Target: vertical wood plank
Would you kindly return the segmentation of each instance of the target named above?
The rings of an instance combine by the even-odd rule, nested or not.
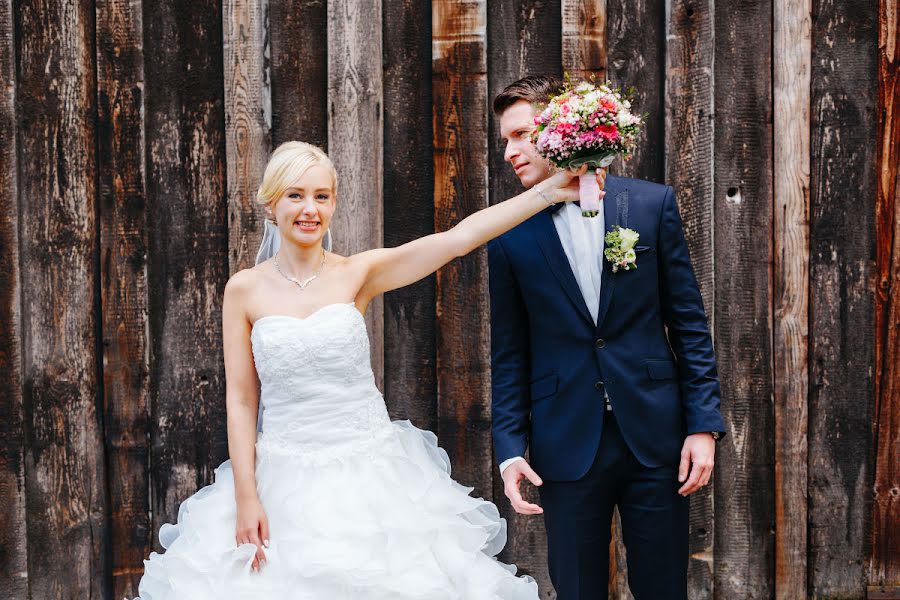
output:
[[[225,0],[223,8],[224,33],[223,48],[225,96],[225,129],[227,176],[229,251],[229,273],[253,266],[262,232],[262,213],[255,200],[268,157],[270,141],[271,113],[270,95],[266,56],[267,52],[266,19],[268,0]]]
[[[37,0],[19,2],[14,15],[18,34],[17,97],[21,240],[20,247],[22,290],[29,290],[22,304],[23,371],[27,442],[26,455],[27,535],[29,542],[29,592],[32,598],[103,597],[109,594],[107,505],[102,426],[98,347],[98,249],[95,131],[96,104],[93,1],[58,3]]]
[[[435,187],[435,230],[444,231],[469,214],[487,205],[487,90],[485,41],[486,15],[485,0],[434,0],[432,4],[433,116]],[[454,477],[461,482],[474,487],[476,495],[492,500],[492,465],[486,458],[492,456],[490,430],[490,387],[489,312],[486,250],[482,248],[442,268],[437,275],[437,327],[438,435],[454,466]]]
[[[393,247],[434,232],[434,165],[432,153],[431,24],[429,4],[415,0],[384,0],[383,12],[384,76],[384,190],[384,240],[386,246]],[[437,430],[437,386],[435,368],[435,275],[411,285],[391,292],[384,298],[385,396],[391,416],[398,419],[409,419],[418,427]]]
[[[875,117],[877,82],[874,78],[877,43],[877,7],[870,2],[836,2],[832,0],[813,0],[811,95],[810,279],[810,358],[808,498],[808,581],[810,598],[861,598],[865,596],[865,555],[867,510],[871,496],[872,474],[871,428],[874,385],[873,290],[872,253],[875,224]]]
[[[900,520],[900,468],[896,458],[900,453],[900,200],[900,178],[897,173],[900,162],[900,2],[896,0],[879,0],[878,97],[876,151],[876,342],[875,346],[876,382],[876,402],[874,428],[876,453],[871,553],[869,560],[869,583],[871,591],[900,587],[900,537],[896,525]]]
[[[272,145],[276,147],[285,141],[298,140],[314,144],[325,150],[328,146],[328,13],[326,0],[278,0],[269,2],[269,34],[271,41],[271,63]]]
[[[710,0],[670,0],[668,4],[665,97],[665,181],[674,187],[683,223],[691,259],[707,314],[710,330],[714,332],[715,313],[714,224],[713,180],[714,176],[714,98],[713,94],[714,42],[714,3]],[[713,492],[716,483],[713,477],[711,485],[694,493],[690,499],[688,595],[693,599],[713,598],[713,579],[714,517]]]
[[[487,43],[488,107],[507,85],[524,76],[541,74],[562,77],[562,13],[561,0],[497,0],[487,4]],[[508,527],[508,542],[499,560],[516,564],[520,572],[534,576],[543,597],[555,597],[549,575],[546,533],[542,517],[517,515],[505,497],[499,470],[493,469],[494,496]],[[499,119],[490,112],[489,123],[489,179],[491,204],[500,202],[521,192],[522,187],[510,164],[504,161],[505,146],[500,138]],[[522,486],[523,497],[530,502],[539,502],[537,489],[527,483]]]
[[[176,521],[178,504],[212,480],[214,470],[227,455],[221,329],[221,300],[228,274],[228,244],[225,151],[225,129],[222,36],[222,7],[219,1],[169,2],[143,4],[146,98],[147,201],[151,224],[149,279],[150,296],[151,382],[151,484],[153,547],[159,552],[158,533],[161,524]]]
[[[100,250],[106,453],[108,459],[112,570],[112,597],[136,597],[144,558],[149,554],[151,541],[148,480],[150,463],[149,382],[148,340],[147,219],[144,185],[142,23],[139,4],[121,0],[98,0],[96,4],[98,161],[98,178],[100,202]]]
[[[562,62],[564,70],[571,76],[579,78],[588,78],[595,76],[598,81],[604,81],[607,77],[607,47],[606,43],[607,31],[607,0],[562,0]]]
[[[774,0],[773,35],[774,61],[773,75],[774,95],[774,189],[775,193],[774,252],[775,484],[776,517],[775,534],[775,595],[778,600],[806,598],[807,536],[808,319],[809,295],[809,185],[810,148],[811,0]]]
[[[716,4],[715,21],[714,105],[716,109],[714,210],[715,220],[715,339],[722,394],[722,410],[728,434],[718,445],[716,458],[714,588],[716,598],[766,599],[774,596],[774,480],[772,340],[772,175],[772,0],[737,0]]]
[[[533,0],[527,3],[502,0],[488,4],[487,23],[488,104],[510,83],[527,75],[545,74],[562,77],[562,9],[560,0]],[[502,478],[494,470],[494,495],[508,526],[508,541],[500,560],[517,564],[520,572],[529,574],[537,580],[539,588],[546,597],[553,593],[548,571],[546,533],[542,519],[517,515],[504,496]],[[503,160],[504,147],[499,135],[499,119],[493,115],[489,120],[489,145],[490,197],[491,203],[499,202],[520,192],[522,187],[510,165]],[[527,501],[538,502],[537,489],[525,485],[522,491]]]
[[[666,3],[655,0],[607,0],[607,34],[608,78],[615,84],[625,88],[634,87],[635,95],[634,106],[641,114],[645,114],[644,129],[634,154],[628,162],[616,161],[610,168],[610,172],[618,175],[643,179],[656,182],[664,182],[664,124],[665,68],[666,40],[665,35]]]
[[[358,2],[354,0],[328,0],[328,120],[329,154],[338,172],[337,208],[331,226],[334,237],[334,251],[347,255],[383,246],[383,138],[382,7],[381,0]],[[373,369],[379,386],[383,386],[384,366],[384,299],[379,297],[370,303],[365,317],[370,338]]]
[[[0,320],[4,325],[0,330],[0,373],[5,374],[0,381],[0,523],[5,524],[0,530],[0,598],[26,598],[28,593],[27,536],[24,451],[26,444],[23,407],[22,380],[21,315],[20,311],[21,295],[19,263],[19,222],[16,127],[15,43],[12,0],[2,0],[0,4],[0,81],[4,82],[0,94]]]

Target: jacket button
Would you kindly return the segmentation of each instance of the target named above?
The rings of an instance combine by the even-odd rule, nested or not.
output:
[[[595,384],[595,389],[599,390],[603,390],[604,386],[604,382],[602,381],[597,381]]]
[[[605,340],[601,339],[597,339],[595,344],[597,349],[601,349],[605,347]]]

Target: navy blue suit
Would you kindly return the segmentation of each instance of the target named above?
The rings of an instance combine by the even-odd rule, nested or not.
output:
[[[552,222],[551,207],[489,243],[492,351],[492,403],[493,439],[498,463],[529,450],[531,465],[546,483],[541,489],[550,546],[551,571],[560,599],[605,597],[606,568],[604,542],[608,544],[612,506],[620,505],[631,576],[653,574],[658,580],[649,587],[633,580],[631,588],[637,597],[642,586],[646,598],[682,598],[684,592],[661,596],[659,591],[681,586],[687,563],[687,501],[677,495],[677,468],[684,439],[691,432],[724,431],[715,358],[702,301],[692,266],[672,188],[640,180],[608,176],[603,207],[607,232],[616,224],[638,231],[636,269],[613,273],[609,261],[603,263],[598,321],[594,324]],[[667,540],[645,539],[654,529],[652,513],[666,512],[656,504],[628,515],[634,535],[629,536],[626,501],[662,497],[672,513],[660,536],[673,539],[669,553],[677,565],[631,565],[643,555],[659,558],[667,553],[640,548],[641,544],[665,544]],[[583,516],[562,514],[577,512],[586,501],[592,506]],[[605,572],[595,576],[583,573],[587,568]],[[604,390],[614,410],[605,410]],[[671,571],[670,579],[659,574]]]

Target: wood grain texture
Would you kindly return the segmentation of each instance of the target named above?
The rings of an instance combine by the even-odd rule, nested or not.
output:
[[[27,517],[24,456],[26,445],[22,390],[21,303],[21,277],[19,267],[19,224],[16,119],[15,43],[11,0],[2,0],[0,4],[0,80],[3,84],[0,94],[0,323],[0,373],[5,374],[0,381],[0,523],[4,523],[0,530],[0,598],[26,598],[28,593],[27,538],[26,521]]]
[[[229,268],[231,273],[253,266],[262,234],[263,212],[255,200],[269,154],[271,121],[271,102],[267,56],[268,52],[266,28],[268,0],[225,0],[223,8],[224,40],[225,130],[228,198]]]
[[[807,480],[808,374],[809,243],[810,93],[811,61],[810,0],[773,0],[774,184],[774,361],[775,401],[775,500],[776,514],[775,537],[775,595],[777,600],[794,600],[807,597]]]
[[[722,411],[728,435],[718,444],[716,458],[714,588],[716,598],[768,599],[774,596],[774,454],[773,433],[772,260],[773,182],[772,159],[772,0],[741,0],[715,6],[715,186],[715,322],[714,335],[722,394]]]
[[[668,4],[665,97],[665,181],[675,189],[691,259],[702,297],[710,330],[715,331],[714,206],[713,191],[714,169],[714,40],[714,1],[672,0]],[[690,499],[690,514],[688,592],[690,598],[699,600],[713,598],[714,502],[715,477],[709,485],[693,494]]]
[[[108,461],[112,571],[112,597],[136,597],[144,559],[150,552],[152,534],[149,509],[150,423],[149,341],[146,336],[148,321],[148,292],[147,269],[148,231],[145,192],[143,132],[143,89],[142,21],[139,4],[121,0],[99,0],[96,4],[97,115],[98,130],[97,160],[100,207],[100,277],[102,310],[103,386],[106,457]]]
[[[383,246],[384,213],[383,202],[383,138],[382,1],[358,2],[354,0],[328,0],[328,120],[329,154],[338,172],[337,209],[331,224],[335,253],[348,255]],[[383,389],[384,367],[384,300],[380,297],[371,301],[365,316],[370,339],[372,362],[377,384]]]
[[[812,21],[810,235],[810,352],[808,498],[808,594],[815,598],[862,598],[865,594],[866,521],[871,499],[872,473],[871,423],[874,388],[874,306],[872,257],[875,225],[875,117],[877,82],[872,78],[877,54],[877,7],[870,2],[836,2],[832,0],[814,0]]]
[[[14,19],[18,39],[16,91],[19,139],[20,255],[21,274],[24,406],[28,444],[25,453],[28,553],[29,593],[32,598],[103,597],[109,594],[107,482],[104,463],[98,347],[98,242],[95,130],[96,105],[94,35],[94,4],[85,0],[59,3],[36,0],[17,4]]]
[[[580,78],[596,77],[599,82],[607,79],[607,15],[606,8],[607,0],[561,0],[562,18],[562,60],[563,70],[573,77]]]
[[[876,284],[875,355],[876,373],[874,434],[876,451],[874,497],[871,515],[872,531],[869,564],[870,593],[879,589],[900,588],[900,535],[896,525],[900,520],[900,467],[896,458],[900,453],[900,178],[898,172],[900,161],[900,2],[896,0],[880,0],[879,5],[877,132],[876,137]]]
[[[435,230],[445,231],[470,213],[487,206],[487,90],[485,36],[486,0],[436,0],[432,4],[432,39]],[[482,248],[441,268],[437,275],[437,335],[438,437],[454,465],[454,479],[475,488],[475,495],[492,500],[493,470],[491,463],[490,398],[489,304],[487,286],[487,255]]]
[[[214,469],[227,457],[224,368],[222,358],[221,301],[228,274],[228,243],[225,150],[225,126],[221,6],[217,0],[186,3],[168,2],[143,5],[146,96],[147,202],[151,223],[149,276],[151,361],[151,507],[154,550],[160,551],[158,533],[161,524],[176,521],[178,504],[212,480]]]
[[[297,140],[315,144],[324,150],[328,149],[328,0],[269,0],[269,28],[271,59],[271,91],[273,148],[286,141]]]
[[[624,89],[634,88],[634,108],[640,114],[645,115],[644,128],[634,154],[628,162],[617,161],[609,168],[612,174],[664,183],[664,139],[665,55],[666,51],[665,22],[665,3],[657,0],[606,0],[607,10],[607,57],[608,77],[610,81]]]
[[[561,0],[496,0],[487,5],[487,44],[488,102],[490,106],[497,95],[508,85],[525,76],[542,74],[562,78],[562,45]],[[492,204],[502,201],[520,192],[523,188],[510,164],[504,161],[505,146],[500,138],[499,119],[490,110],[489,123],[489,182],[490,200]]]
[[[430,5],[414,0],[384,0],[383,10],[384,78],[384,241],[386,247],[394,247],[434,232],[434,165],[432,153],[431,24]],[[436,276],[432,275],[414,284],[386,294],[384,299],[385,395],[391,417],[399,419],[409,419],[419,427],[434,431],[437,427],[437,408],[435,302],[435,286]]]
[[[562,78],[562,27],[561,0],[501,0],[487,4],[487,41],[488,105],[511,82],[528,75],[546,74]],[[542,598],[554,598],[555,594],[549,575],[546,533],[542,517],[517,515],[505,495],[499,470],[493,469],[494,496],[508,526],[508,542],[499,560],[516,564],[520,571],[535,577]],[[523,189],[510,164],[504,161],[505,146],[500,138],[499,118],[491,113],[488,119],[490,202],[496,203],[520,193]],[[528,502],[539,502],[537,489],[529,484],[522,484],[522,493]]]

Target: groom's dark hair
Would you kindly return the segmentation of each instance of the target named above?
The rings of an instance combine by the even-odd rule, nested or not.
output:
[[[544,75],[536,75],[522,78],[510,84],[494,98],[492,107],[495,114],[500,115],[507,109],[518,101],[525,100],[532,104],[544,105],[548,103],[550,99],[560,93],[563,88],[563,82],[555,77]]]

